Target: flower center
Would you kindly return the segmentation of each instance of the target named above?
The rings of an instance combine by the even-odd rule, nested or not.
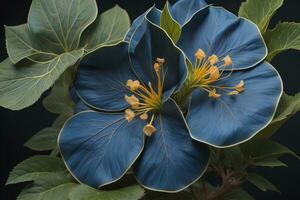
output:
[[[218,92],[221,90],[225,91],[227,95],[237,95],[245,90],[244,87],[244,81],[242,80],[234,86],[217,85],[217,82],[229,78],[231,75],[232,71],[225,76],[223,76],[225,69],[226,68],[232,65],[232,58],[228,55],[220,62],[217,55],[212,55],[207,57],[205,53],[202,49],[198,49],[198,50],[195,54],[196,59],[196,63],[189,75],[188,80],[189,84],[191,88],[200,88],[207,92],[209,97],[216,99],[220,98],[222,96]]]
[[[157,81],[157,91],[153,88],[151,83],[149,82],[148,86],[144,85],[137,80],[133,80],[129,79],[127,82],[127,87],[133,94],[129,96],[125,94],[125,100],[131,107],[125,111],[125,117],[128,122],[132,121],[137,115],[141,120],[148,120],[148,114],[152,115],[150,120],[148,124],[144,127],[143,131],[145,135],[150,136],[157,130],[153,125],[153,121],[157,112],[161,109],[162,104],[163,82],[161,74],[162,68],[165,60],[161,58],[157,58],[157,59],[153,66],[153,69],[156,75]]]

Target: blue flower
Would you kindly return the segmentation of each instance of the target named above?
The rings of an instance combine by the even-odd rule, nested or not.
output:
[[[76,109],[78,113],[65,123],[59,138],[59,147],[66,164],[73,175],[78,181],[96,188],[109,184],[118,180],[132,167],[134,173],[138,181],[147,188],[158,191],[175,192],[183,189],[200,178],[207,168],[209,157],[209,151],[207,146],[192,139],[182,113],[174,101],[169,97],[181,88],[187,76],[186,59],[181,50],[175,46],[163,30],[145,18],[133,35],[130,43],[122,42],[118,45],[102,48],[90,54],[81,62],[74,86],[80,98]]]
[[[136,178],[144,187],[155,191],[174,192],[181,191],[200,178],[207,168],[210,155],[208,146],[225,147],[238,144],[251,138],[269,123],[275,112],[282,90],[282,83],[279,75],[271,65],[263,61],[267,54],[266,46],[257,27],[252,23],[236,16],[221,8],[206,5],[204,1],[194,0],[180,0],[170,8],[171,14],[181,26],[182,33],[178,43],[174,44],[165,31],[159,27],[161,11],[153,7],[135,20],[124,41],[116,45],[99,49],[85,57],[80,65],[74,85],[75,91],[79,97],[76,109],[78,113],[66,122],[59,136],[59,148],[69,170],[78,181],[96,188],[115,182],[122,178],[131,167]],[[186,113],[181,112],[183,108],[188,108]]]

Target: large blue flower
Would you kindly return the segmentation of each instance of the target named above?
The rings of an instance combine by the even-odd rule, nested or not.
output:
[[[202,0],[181,0],[169,8],[172,16],[181,25],[182,33],[178,43],[174,44],[165,31],[159,27],[161,11],[153,7],[135,20],[124,41],[117,45],[100,49],[90,54],[82,61],[74,84],[76,92],[80,99],[75,110],[79,112],[66,123],[59,137],[59,146],[66,164],[73,175],[79,181],[94,187],[100,187],[119,180],[131,167],[138,181],[147,188],[158,191],[173,192],[180,191],[194,182],[204,173],[209,161],[209,152],[207,144],[219,147],[235,145],[249,139],[268,124],[274,115],[282,90],[282,83],[276,70],[269,64],[263,61],[267,53],[265,44],[257,27],[252,23],[236,16],[221,8],[206,5]],[[179,106],[185,109],[188,104],[189,110],[184,116]]]
[[[183,115],[177,105],[170,97],[174,92],[179,90],[187,77],[186,59],[183,53],[173,44],[164,31],[144,18],[142,22],[132,37],[131,43],[123,42],[117,45],[100,49],[90,54],[81,62],[74,86],[77,93],[80,98],[76,108],[77,114],[66,123],[59,137],[59,146],[66,164],[75,178],[81,182],[97,188],[116,181],[122,177],[133,165],[133,171],[138,181],[144,186],[153,190],[172,192],[181,190],[200,178],[207,167],[209,158],[209,151],[207,146],[192,140]]]

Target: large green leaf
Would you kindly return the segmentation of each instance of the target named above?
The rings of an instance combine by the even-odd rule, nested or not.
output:
[[[89,187],[84,185],[80,185],[80,186],[75,187],[71,192],[69,196],[70,200],[137,200],[141,198],[144,194],[144,190],[139,186],[131,186],[112,191],[100,191]]]
[[[52,175],[56,173],[57,172],[61,172],[66,170],[65,166],[62,160],[59,158],[47,156],[34,156],[22,162],[15,167],[10,174],[6,184],[15,184],[17,183],[31,181],[40,179],[47,175]]]
[[[109,10],[98,16],[94,23],[83,33],[82,46],[85,46],[86,51],[91,51],[98,48],[109,45],[117,43],[122,40],[123,40],[130,26],[130,19],[126,11],[118,6],[116,6]]]
[[[22,61],[15,65],[8,59],[0,63],[0,105],[4,107],[8,108],[12,110],[19,110],[31,105],[37,101],[43,92],[50,88],[54,83],[66,69],[70,66],[74,65],[77,61],[83,54],[83,50],[79,50],[65,53],[51,60],[44,63],[37,63],[27,60]]]
[[[243,2],[240,8],[239,12],[239,16],[246,18],[257,24],[263,34],[267,29],[270,21],[272,17],[275,13],[282,5],[284,0],[248,0],[245,2]]]
[[[268,190],[279,192],[279,190],[269,181],[263,177],[257,174],[253,173],[249,173],[246,177],[247,180],[253,184],[258,188],[265,192]]]
[[[299,159],[300,159],[298,155],[286,147],[276,142],[268,140],[252,140],[250,141],[245,143],[241,145],[240,146],[246,158],[250,158],[255,162],[256,160],[259,161],[264,159],[277,158],[286,154],[291,155]]]
[[[71,51],[79,48],[80,40],[82,32],[96,19],[98,10],[97,9],[97,5],[95,0],[33,0],[28,19],[28,23],[30,30],[34,35],[38,35],[40,39],[46,43],[51,49],[61,53]]]
[[[164,10],[163,8],[162,14],[160,20],[160,26],[165,30],[175,43],[179,40],[181,33],[181,28],[179,24],[173,19],[170,13],[169,7],[169,3],[167,2],[165,5]]]
[[[24,189],[18,197],[17,200],[68,200],[68,196],[70,192],[74,187],[78,185],[79,184],[74,183],[72,178],[68,175],[66,175],[62,173],[55,173],[57,174],[46,175],[35,181],[34,182],[32,186],[25,189]]]
[[[70,68],[72,69],[67,70],[54,85],[51,91],[51,94],[44,99],[43,102],[44,107],[50,112],[57,114],[72,115],[74,110],[74,104],[70,97],[69,93],[69,89],[71,84],[73,80],[73,73],[74,69]]]
[[[290,96],[284,93],[282,96],[279,104],[274,118],[270,125],[268,126],[259,133],[257,134],[256,138],[259,139],[263,139],[268,138],[274,134],[289,118],[295,114],[300,111],[300,93],[298,93],[294,96]]]
[[[285,23],[281,23],[277,24],[275,28],[271,30],[268,30],[264,36],[267,46],[268,46],[269,54],[267,58],[270,61],[278,54],[289,49],[300,50],[300,23],[284,22]]]
[[[60,129],[58,129],[50,127],[51,128],[47,128],[43,129],[36,134],[27,141],[24,145],[25,146],[33,150],[38,151],[46,151],[55,149],[57,146],[57,139]]]

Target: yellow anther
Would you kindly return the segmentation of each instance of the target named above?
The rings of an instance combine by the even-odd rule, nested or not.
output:
[[[156,128],[151,124],[147,124],[143,129],[144,134],[149,137],[153,135],[152,134],[156,131]]]
[[[240,92],[239,93],[244,91],[245,90],[244,85],[245,85],[243,80],[241,80],[239,84],[238,84],[234,87],[236,91]]]
[[[129,96],[125,95],[125,99],[128,104],[132,106],[131,107],[134,109],[137,109],[139,105],[139,99],[133,95]]]
[[[140,115],[140,119],[145,120],[149,119],[148,118],[148,114],[147,113],[143,113],[145,114]]]
[[[216,64],[219,60],[217,56],[215,54],[211,55],[208,59],[208,60],[210,63],[212,65]]]
[[[218,67],[214,66],[213,66],[211,67],[210,67],[209,71],[210,77],[210,79],[213,81],[217,81],[220,77],[221,75],[219,70]]]
[[[163,58],[157,58],[156,61],[158,64],[163,65],[165,63],[165,59]]]
[[[154,66],[154,70],[157,72],[159,72],[161,68],[161,65],[159,63],[155,63]]]
[[[223,59],[224,63],[224,66],[228,66],[232,65],[232,60],[230,56],[228,55]]]
[[[206,56],[205,52],[201,49],[198,49],[196,53],[195,54],[196,59],[201,60],[206,57]]]
[[[140,82],[137,80],[134,81],[130,79],[127,81],[127,88],[128,86],[130,90],[133,91],[137,90],[140,86]]]
[[[135,113],[130,109],[126,109],[125,112],[125,119],[129,122],[130,122],[134,119],[135,115]]]
[[[209,92],[209,97],[216,99],[220,98],[221,96],[219,93],[218,95],[215,88]]]
[[[237,91],[232,91],[228,93],[226,93],[230,96],[238,95],[240,93]]]

